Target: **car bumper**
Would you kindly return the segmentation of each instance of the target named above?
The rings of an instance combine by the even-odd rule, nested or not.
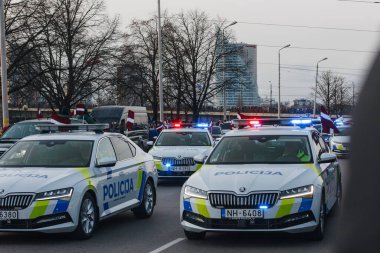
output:
[[[313,201],[315,199],[299,198],[284,200],[278,200],[274,206],[264,210],[264,217],[253,219],[227,219],[223,217],[223,208],[215,208],[211,206],[208,200],[192,199],[181,199],[181,225],[185,230],[194,232],[217,231],[253,231],[264,232],[264,231],[296,233],[313,231],[316,227],[319,216],[319,201]]]

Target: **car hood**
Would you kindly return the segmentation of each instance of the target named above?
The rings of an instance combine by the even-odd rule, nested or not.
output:
[[[348,136],[335,136],[333,137],[332,137],[331,141],[337,143],[350,143],[350,137]]]
[[[212,147],[210,146],[204,146],[184,147],[174,146],[164,147],[160,147],[154,146],[149,152],[152,156],[161,157],[177,157],[181,156],[182,158],[185,157],[193,157],[197,155],[202,154],[208,155],[208,154]]]
[[[35,193],[63,188],[71,187],[85,178],[81,171],[88,169],[86,168],[81,169],[67,168],[0,168],[0,192],[4,190],[3,195],[10,193],[22,192],[24,193],[31,192]]]
[[[243,187],[247,190],[243,193],[246,193],[253,191],[279,191],[312,184],[318,176],[315,166],[312,164],[290,165],[277,164],[275,165],[262,165],[258,164],[256,165],[204,165],[198,173],[193,174],[188,180],[186,184],[207,191],[232,191],[241,194],[239,189]]]

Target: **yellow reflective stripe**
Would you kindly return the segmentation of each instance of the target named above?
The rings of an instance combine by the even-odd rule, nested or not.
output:
[[[210,218],[210,215],[207,208],[206,203],[206,199],[195,199],[195,203],[199,214],[207,218]]]
[[[337,144],[338,151],[339,149],[340,151],[343,150],[343,145],[341,144]]]
[[[44,200],[40,201],[37,201],[30,215],[30,219],[34,219],[36,218],[44,215],[47,208],[49,204],[50,200]]]
[[[87,180],[89,188],[92,189],[93,187],[91,181],[91,175],[89,171],[89,168],[85,167],[82,167],[78,168],[74,168],[78,171],[83,175],[85,179],[89,179]]]
[[[137,189],[138,191],[141,187],[142,181],[143,171],[139,170],[138,173],[138,180]]]
[[[202,164],[197,164],[196,166],[196,170],[198,170],[204,165]]]
[[[289,198],[291,199],[287,199],[281,200],[281,205],[276,215],[276,218],[280,218],[286,215],[290,214],[292,208],[295,201],[295,198]]]
[[[303,164],[306,166],[310,168],[319,176],[320,175],[320,171],[316,168],[314,164]]]
[[[161,161],[155,161],[155,165],[158,171],[159,170],[163,170],[162,164]]]

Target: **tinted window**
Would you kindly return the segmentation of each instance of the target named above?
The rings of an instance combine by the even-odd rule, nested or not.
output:
[[[38,167],[85,167],[89,166],[91,158],[93,142],[91,141],[58,140],[42,140],[40,141],[22,141],[17,143],[6,153],[0,158],[0,166]]]
[[[114,146],[118,162],[119,161],[121,161],[132,158],[133,156],[129,144],[124,140],[120,138],[116,137],[112,137],[111,139],[113,146]]]
[[[98,148],[97,155],[96,157],[98,161],[103,160],[116,160],[116,156],[112,145],[109,139],[107,138],[103,138],[99,143]]]
[[[163,132],[159,137],[156,143],[156,146],[209,146],[211,145],[208,134],[207,132]]]
[[[308,163],[312,162],[312,159],[310,147],[307,136],[266,136],[256,135],[254,136],[249,136],[227,137],[223,138],[213,151],[208,160],[208,164],[250,164],[261,163],[265,164],[288,163],[296,164],[301,163]]]

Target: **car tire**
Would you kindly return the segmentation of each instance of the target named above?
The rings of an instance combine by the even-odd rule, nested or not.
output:
[[[341,179],[339,179],[337,191],[337,199],[335,204],[332,210],[331,215],[332,216],[338,216],[340,214],[342,207],[343,191]]]
[[[132,210],[134,214],[137,218],[147,218],[153,215],[154,208],[156,201],[156,191],[154,185],[151,180],[148,180],[145,185],[144,189],[143,198],[140,205]]]
[[[310,235],[311,239],[315,241],[319,241],[323,240],[325,231],[326,223],[326,208],[324,195],[321,200],[320,209],[319,219],[317,227],[314,231],[310,233]]]
[[[86,193],[83,198],[80,207],[78,217],[78,223],[77,227],[75,231],[75,235],[80,239],[87,239],[91,238],[97,226],[98,222],[98,211],[95,200],[94,199],[92,195],[88,193]]]
[[[188,238],[186,239],[193,240],[201,240],[205,238],[206,232],[193,232],[184,230],[185,236]]]

